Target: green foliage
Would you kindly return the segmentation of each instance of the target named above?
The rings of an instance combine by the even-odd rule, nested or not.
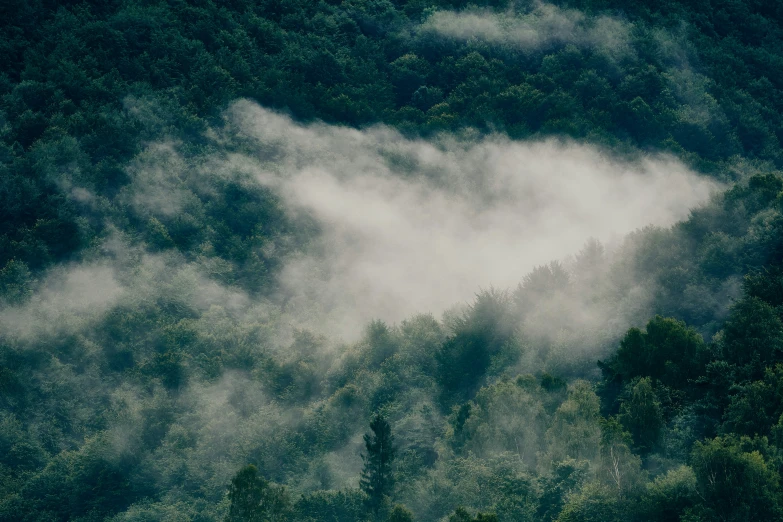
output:
[[[413,522],[414,520],[412,513],[403,506],[399,505],[395,505],[385,522]]]
[[[733,438],[720,438],[696,443],[691,457],[693,470],[696,475],[699,496],[704,500],[703,508],[706,520],[724,520],[729,521],[752,520],[770,520],[779,518],[781,514],[779,474],[769,468],[762,455],[757,451],[746,452]]]
[[[285,489],[271,484],[258,474],[258,469],[252,465],[246,465],[232,479],[228,495],[230,506],[224,522],[282,522],[290,519],[291,503]]]
[[[598,475],[604,485],[612,490],[618,498],[626,498],[638,495],[645,481],[644,473],[641,468],[641,459],[631,451],[631,435],[624,430],[617,418],[609,418],[601,421],[601,442],[600,465]]]
[[[694,329],[686,327],[684,322],[671,318],[656,317],[648,322],[644,331],[632,327],[624,337],[616,354],[608,363],[609,368],[622,380],[627,381],[640,376],[647,376],[659,380],[668,386],[683,387],[689,378],[694,378],[700,374],[707,355],[706,347],[701,336]]]
[[[106,437],[97,437],[89,441],[78,451],[63,451],[47,462],[45,466],[29,476],[19,489],[4,497],[0,503],[0,520],[38,520],[42,514],[54,520],[67,520],[73,517],[91,517],[100,518],[126,508],[149,492],[135,488],[130,481],[135,462],[129,454],[117,454]],[[40,451],[29,453],[35,459]],[[14,445],[11,449],[18,453],[19,448]]]
[[[723,429],[728,432],[751,436],[758,435],[764,436],[769,435],[783,412],[783,366],[778,364],[773,367],[767,367],[763,379],[742,384],[735,385],[723,418],[724,422]]]
[[[677,522],[682,520],[683,515],[694,508],[699,502],[696,475],[690,467],[683,465],[660,476],[647,485],[647,490],[642,499],[642,520],[666,522]]]
[[[565,462],[575,459],[575,461],[594,461],[598,456],[601,435],[599,407],[599,400],[591,385],[584,381],[576,381],[569,387],[567,399],[560,404],[553,416],[551,425],[546,434],[546,438],[548,445],[548,457],[555,462]]]
[[[781,518],[780,449],[783,445],[783,217],[783,178],[773,168],[783,165],[782,9],[778,2],[575,0],[550,4],[413,0],[279,1],[0,1],[0,343],[0,520],[252,520],[353,521],[414,519],[400,505],[385,513],[392,491],[422,520],[488,521],[495,520],[773,520]],[[415,138],[453,132],[466,136],[497,133],[516,139],[571,138],[616,153],[663,150],[716,179],[737,183],[674,227],[639,229],[612,253],[593,240],[572,262],[537,266],[512,293],[485,290],[455,320],[418,316],[396,325],[373,321],[360,341],[346,347],[259,317],[285,313],[289,296],[280,291],[279,270],[290,257],[319,243],[317,226],[305,214],[290,213],[272,188],[249,189],[239,175],[205,175],[215,142],[210,134],[229,101],[247,97],[303,122],[317,120],[362,128],[384,122]],[[442,34],[427,28],[439,11],[498,18],[500,32],[522,26],[536,33],[539,10],[554,20],[620,38],[610,46],[560,37],[530,45]],[[68,279],[70,269],[111,258],[123,299],[80,308],[93,297],[91,277]],[[361,490],[334,489],[354,482],[360,465],[355,443],[369,413],[380,410],[367,437]],[[220,154],[275,156],[234,136]],[[169,181],[182,200],[147,209]],[[232,302],[260,298],[262,313],[238,313]],[[61,303],[56,299],[58,274],[78,288]],[[292,508],[285,489],[266,481],[262,474],[301,493]],[[139,178],[154,188],[142,195],[132,192]],[[595,384],[594,358],[602,357],[603,378]],[[392,461],[405,470],[394,491]],[[393,422],[399,449],[397,460],[389,426]],[[163,275],[147,274],[155,262]]]
[[[503,381],[491,386],[482,388],[475,397],[474,404],[460,431],[454,434],[467,439],[464,448],[480,456],[487,456],[504,452],[515,453],[519,459],[532,465],[535,461],[536,451],[540,444],[541,432],[545,413],[540,400],[536,395],[532,394],[517,382]],[[459,411],[456,416],[459,422]]]
[[[0,271],[0,296],[7,302],[11,304],[18,304],[24,302],[32,293],[32,287],[33,281],[31,273],[29,269],[25,263],[11,259]]]
[[[783,267],[779,265],[775,265],[752,272],[746,275],[743,282],[746,294],[750,297],[759,299],[774,307],[783,306]]]
[[[549,521],[557,519],[566,501],[573,494],[581,490],[584,485],[589,474],[590,462],[569,459],[560,462],[553,466],[552,475],[543,479],[543,485],[538,512],[541,520]]]
[[[556,352],[576,358],[585,328],[557,305],[587,292],[587,306],[603,306],[641,280],[662,290],[650,300],[654,309],[667,308],[683,279],[706,296],[725,274],[697,257],[707,250],[720,262],[721,249],[704,249],[716,236],[703,232],[716,225],[757,252],[769,251],[772,235],[752,223],[775,223],[777,200],[764,195],[765,183],[749,181],[670,231],[651,229],[629,237],[629,252],[612,265],[597,243],[590,243],[567,273],[559,264],[536,269],[513,296],[496,291],[484,292],[471,306],[441,322],[430,316],[417,316],[396,325],[373,321],[357,342],[343,347],[305,331],[297,331],[278,349],[271,326],[251,317],[239,318],[219,304],[203,310],[192,300],[199,285],[192,272],[174,270],[143,283],[160,292],[143,294],[95,316],[67,315],[67,321],[95,321],[71,335],[31,339],[4,337],[0,346],[0,382],[3,408],[8,411],[0,444],[8,456],[0,464],[4,485],[1,513],[30,512],[29,521],[48,511],[64,519],[71,513],[127,520],[173,516],[174,505],[183,518],[221,519],[230,511],[224,462],[255,461],[263,474],[302,493],[286,517],[292,520],[369,520],[391,516],[391,492],[421,520],[440,520],[460,505],[472,512],[495,513],[499,520],[556,520],[560,517],[634,516],[643,521],[713,517],[694,476],[679,467],[692,453],[695,443],[715,436],[760,435],[739,445],[740,453],[761,455],[768,470],[779,470],[783,407],[773,327],[779,312],[777,264],[753,265],[765,256],[743,258],[755,268],[745,280],[744,293],[722,323],[706,308],[698,330],[672,318],[653,317],[646,328],[604,337],[618,351],[603,364],[604,380],[595,384],[592,365],[596,351],[584,350],[587,363],[554,366]],[[361,464],[354,440],[369,412],[380,410],[397,429],[396,485],[376,500],[361,490],[334,489],[356,480]],[[79,433],[97,433],[112,448],[133,448],[130,453],[97,452],[90,470],[76,465],[54,466],[52,462],[82,462],[86,454],[62,446],[81,447]],[[138,221],[143,233],[189,242],[184,226],[164,217]],[[235,281],[236,268],[224,269],[212,243],[199,246],[199,260],[223,281]],[[32,272],[19,265],[7,273],[21,274],[34,294],[12,305],[21,311],[42,294]],[[449,390],[446,365],[474,374]],[[562,315],[556,335],[537,325],[545,313]],[[151,497],[156,491],[180,491],[177,504]],[[70,495],[77,500],[50,509],[46,499]],[[699,332],[723,326],[708,345]],[[573,332],[578,342],[562,343],[564,332]],[[87,502],[82,482],[98,494]],[[125,260],[132,271],[144,271],[144,265]],[[746,220],[746,231],[732,230],[738,220]],[[542,367],[537,377],[519,371]],[[180,247],[160,243],[159,253]],[[728,518],[743,508],[729,506]],[[755,328],[760,317],[767,330]],[[667,255],[650,260],[660,249]]]
[[[387,420],[378,412],[372,419],[370,423],[371,434],[364,434],[365,453],[361,456],[364,462],[360,483],[362,491],[367,495],[372,510],[376,513],[392,494],[394,486],[394,472],[392,467],[397,451],[394,445],[394,438],[391,432],[391,427]]]
[[[712,171],[738,154],[781,164],[780,82],[776,75],[781,34],[775,11],[739,2],[730,5],[632,2],[571,2],[568,7],[588,10],[587,26],[604,10],[621,9],[628,17],[627,48],[575,45],[566,40],[535,48],[440,36],[417,26],[436,10],[465,8],[465,2],[368,2],[303,4],[236,1],[224,4],[209,0],[198,4],[126,1],[55,4],[11,2],[3,14],[2,52],[6,57],[0,77],[0,127],[2,170],[0,224],[1,266],[13,258],[26,263],[33,271],[75,254],[101,231],[101,225],[77,220],[85,199],[72,198],[74,187],[111,200],[129,180],[123,164],[158,130],[180,137],[198,135],[232,98],[249,97],[304,119],[318,118],[358,126],[384,121],[416,134],[469,127],[519,136],[564,134],[614,146],[627,142],[677,152]],[[512,24],[533,7],[520,5],[506,15]],[[160,227],[152,227],[150,241],[169,247]],[[234,240],[247,239],[247,235],[226,222]],[[686,37],[672,29],[679,22],[690,27]],[[684,60],[701,66],[685,71],[677,65]],[[66,184],[49,174],[67,171]],[[505,3],[482,2],[504,12]]]
[[[443,390],[444,402],[448,404],[456,400],[469,398],[480,386],[494,359],[501,357],[513,359],[520,351],[519,341],[510,315],[510,299],[506,293],[492,290],[479,293],[474,302],[460,317],[456,318],[452,326],[453,333],[446,341],[436,355],[437,367],[436,377]]]
[[[343,490],[341,491],[318,491],[301,497],[295,504],[294,508],[297,520],[317,522],[331,522],[336,520],[350,522],[364,522],[370,520],[366,508],[367,497],[359,490]]]
[[[660,445],[664,427],[664,421],[662,409],[649,377],[645,377],[627,385],[628,395],[622,402],[618,419],[626,430],[630,433],[636,447],[640,453],[644,454],[655,449]]]
[[[610,522],[626,520],[627,513],[623,510],[617,495],[608,487],[595,483],[589,483],[576,494],[571,495],[557,518],[557,522]]]
[[[475,517],[471,515],[466,509],[459,507],[448,519],[449,522],[497,522],[498,520],[497,516],[493,514],[476,513]]]
[[[732,313],[724,327],[721,345],[722,358],[736,367],[740,378],[747,379],[760,378],[763,374],[765,366],[772,364],[783,359],[783,323],[777,310],[767,303],[758,298],[751,297],[741,300],[733,306]]]

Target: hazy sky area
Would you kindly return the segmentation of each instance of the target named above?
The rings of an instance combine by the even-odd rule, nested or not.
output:
[[[327,312],[328,322],[346,334],[374,317],[394,322],[419,311],[437,314],[457,303],[469,300],[479,288],[515,286],[532,267],[576,252],[590,236],[608,242],[647,224],[669,225],[688,216],[689,209],[706,201],[717,185],[693,173],[669,156],[650,156],[634,163],[615,159],[593,147],[552,141],[516,143],[497,135],[469,143],[448,137],[431,141],[409,140],[382,126],[364,132],[321,124],[303,126],[247,101],[238,101],[226,113],[228,128],[255,141],[259,156],[225,157],[222,168],[239,168],[282,193],[289,207],[310,212],[323,226],[323,256],[305,256],[288,263],[282,275],[284,286],[293,293],[292,307],[312,310],[314,316]]]

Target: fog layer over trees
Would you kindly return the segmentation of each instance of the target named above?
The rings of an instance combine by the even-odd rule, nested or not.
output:
[[[4,2],[0,9],[0,340],[0,520],[17,521],[621,521],[738,521],[783,519],[783,173],[783,9],[772,2],[714,0],[706,3],[587,0],[548,3],[355,0],[315,2],[292,0],[50,2]]]

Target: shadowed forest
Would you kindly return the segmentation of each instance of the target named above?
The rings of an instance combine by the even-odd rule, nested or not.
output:
[[[251,522],[731,522],[783,520],[783,3],[765,0],[554,0],[478,0],[3,0],[0,11],[0,521]]]

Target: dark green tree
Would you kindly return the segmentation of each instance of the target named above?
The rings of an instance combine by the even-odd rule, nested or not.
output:
[[[289,515],[291,511],[291,503],[286,491],[283,487],[271,484],[258,474],[257,468],[253,464],[243,467],[232,480],[229,492],[229,499],[231,503],[225,522],[283,522],[289,519]]]
[[[491,289],[477,294],[475,301],[460,317],[454,319],[451,326],[454,334],[446,340],[436,355],[437,366],[436,379],[441,386],[444,405],[450,405],[471,398],[484,382],[485,377],[495,359],[514,360],[519,356],[520,344],[517,336],[516,325],[511,313],[511,299],[507,293]]]
[[[364,463],[360,484],[361,489],[368,497],[371,508],[376,514],[386,499],[390,496],[394,483],[392,464],[396,454],[393,437],[389,423],[380,413],[376,413],[370,423],[371,433],[365,434],[364,438],[366,453],[362,455]]]
[[[18,261],[12,258],[0,271],[0,300],[4,300],[12,304],[17,304],[23,302],[31,295],[32,291],[31,286],[33,282],[30,270],[24,262]]]
[[[618,352],[609,363],[618,374],[622,375],[624,380],[630,380],[638,376],[648,376],[661,381],[668,386],[681,387],[691,378],[699,374],[707,352],[703,339],[697,331],[686,326],[684,322],[671,318],[656,316],[647,323],[645,332],[632,327],[621,342]]]
[[[653,522],[677,522],[687,519],[682,515],[693,508],[698,499],[696,476],[690,467],[683,465],[669,471],[664,475],[660,475],[653,481],[647,484],[646,491],[641,500],[641,520]]]
[[[396,505],[391,512],[385,522],[413,522],[413,516],[411,512],[402,505]]]
[[[649,376],[627,385],[627,397],[621,405],[619,419],[623,426],[632,436],[635,448],[643,454],[656,449],[660,443],[665,424],[661,407]]]

